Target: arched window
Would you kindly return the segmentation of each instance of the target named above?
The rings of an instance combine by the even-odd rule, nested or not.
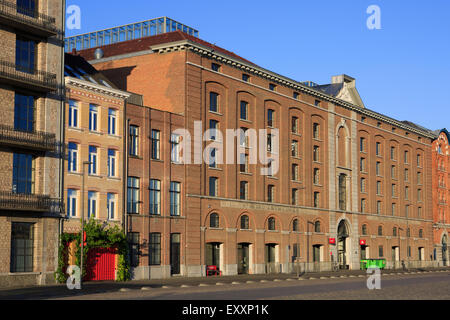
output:
[[[241,218],[241,229],[244,230],[249,230],[249,217],[247,215],[243,215]]]
[[[367,225],[363,225],[362,228],[362,235],[366,236],[367,234],[368,236]]]
[[[383,234],[383,228],[384,227],[380,226],[378,228],[378,236],[382,236]]]
[[[275,218],[271,217],[273,218],[269,218],[268,223],[268,230],[271,231],[275,231],[276,229],[276,223]]]
[[[298,232],[299,230],[298,219],[295,219],[293,222],[293,230],[294,232]]]
[[[320,233],[321,231],[321,225],[320,221],[316,221],[315,224],[315,233]]]
[[[210,227],[213,228],[219,228],[220,224],[219,215],[216,213],[214,213],[210,215]]]

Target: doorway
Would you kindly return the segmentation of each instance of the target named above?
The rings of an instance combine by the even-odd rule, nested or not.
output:
[[[338,258],[339,268],[342,269],[349,269],[347,254],[347,241],[349,237],[349,234],[347,225],[344,220],[340,222],[338,229]]]
[[[171,274],[172,275],[178,275],[181,273],[180,266],[180,251],[181,235],[179,234],[173,234],[171,235],[170,254]]]
[[[266,244],[265,249],[266,270],[266,273],[270,274],[273,273],[277,273],[277,254],[276,250],[277,246],[276,244]]]
[[[367,260],[369,258],[368,253],[368,246],[364,245],[363,245],[361,247],[361,260]]]
[[[221,243],[210,243],[206,244],[206,265],[209,266],[215,266],[219,271],[220,269],[220,262],[221,264],[220,257],[220,249]]]
[[[442,242],[442,256],[443,264],[444,266],[448,266],[448,261],[447,256],[448,250],[447,235],[444,235]]]
[[[250,244],[244,243],[238,245],[238,274],[242,275],[246,275],[249,274],[250,251]]]

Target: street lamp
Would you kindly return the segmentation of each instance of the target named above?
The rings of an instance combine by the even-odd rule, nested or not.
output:
[[[85,169],[86,165],[91,165],[92,163],[93,162],[85,161],[82,166],[82,203],[81,208],[82,206],[81,215],[81,248],[80,269],[80,287],[81,287],[83,276],[83,264],[84,244],[84,217],[85,197]]]

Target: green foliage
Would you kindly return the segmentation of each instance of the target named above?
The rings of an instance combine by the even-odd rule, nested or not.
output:
[[[120,227],[118,226],[111,227],[105,226],[93,219],[91,219],[85,224],[84,229],[86,233],[86,239],[87,243],[83,251],[83,265],[85,265],[87,258],[87,253],[89,249],[98,248],[116,248],[118,253],[118,260],[117,281],[127,281],[131,279],[130,266],[128,259],[128,244],[126,235]],[[76,247],[75,254],[75,262],[77,266],[81,266],[81,243],[82,237],[81,232],[78,234],[62,234],[59,249],[58,269],[55,273],[55,279],[60,283],[65,283],[69,277],[65,272],[67,266],[66,263],[68,256],[68,247],[71,242],[75,242]],[[86,268],[83,268],[83,278],[86,274]]]

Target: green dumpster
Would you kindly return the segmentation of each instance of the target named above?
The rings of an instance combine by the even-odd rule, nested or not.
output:
[[[385,269],[386,265],[386,260],[384,259],[369,259],[365,260],[361,260],[361,269],[364,270],[370,269],[372,268]]]

